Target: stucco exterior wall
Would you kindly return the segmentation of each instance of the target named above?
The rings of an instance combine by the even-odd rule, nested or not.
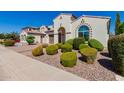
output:
[[[20,41],[26,43],[26,37],[29,35],[31,35],[35,37],[35,39],[34,43],[41,43],[41,36],[40,35],[28,34],[24,31],[23,30],[21,34],[20,32]],[[24,36],[25,34],[25,39],[22,39],[22,34]]]
[[[41,43],[41,36],[39,35],[31,35],[35,37],[35,39],[34,43]]]
[[[26,37],[28,35],[27,34],[25,31],[22,31],[20,34],[20,42],[26,42],[26,39],[25,41],[26,38],[24,40],[24,38],[21,37],[24,36]]]
[[[92,34],[91,38],[94,38],[98,40],[106,47],[107,47],[107,41],[109,37],[108,32],[107,26],[107,22],[110,21],[108,19],[94,18],[90,18],[84,17],[84,19],[88,24],[89,22],[92,29]]]
[[[109,37],[108,32],[107,23],[109,20],[109,19],[95,18],[86,17],[82,17],[72,23],[71,28],[73,38],[76,37],[78,37],[78,30],[81,25],[87,25],[90,29],[89,37],[90,39],[93,38],[99,40],[106,48],[107,46],[107,41]]]
[[[66,34],[68,32],[70,32],[70,28],[72,20],[71,22],[71,16],[69,15],[61,15],[59,16],[55,19],[54,19],[53,23],[54,21],[54,35],[55,33],[54,38],[54,43],[58,43],[58,31],[60,27],[64,27],[65,29]],[[71,35],[72,34],[67,34],[65,38],[67,39],[65,39],[66,41],[71,38],[72,38]]]
[[[47,35],[43,37],[43,43],[48,43],[49,45],[49,36]]]

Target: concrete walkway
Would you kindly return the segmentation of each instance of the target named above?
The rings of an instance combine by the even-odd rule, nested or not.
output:
[[[0,78],[1,82],[3,79],[3,81],[8,80],[12,80],[17,81],[15,80],[23,81],[21,80],[28,81],[26,80],[31,81],[35,81],[44,80],[46,81],[53,80],[57,81],[56,80],[66,81],[68,80],[71,81],[75,81],[73,80],[77,81],[86,80],[84,79],[83,79],[75,75],[64,71],[54,67],[48,65],[36,60],[30,58],[15,52],[4,47],[0,45]]]

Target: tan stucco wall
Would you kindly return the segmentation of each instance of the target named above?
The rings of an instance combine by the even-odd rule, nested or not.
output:
[[[66,34],[68,32],[70,32],[70,26],[72,21],[71,20],[71,16],[69,15],[61,15],[54,19],[54,34],[57,34],[58,33],[58,29],[61,27],[64,27],[65,29]],[[58,43],[58,35],[54,35],[54,43]],[[71,38],[72,38],[71,35],[72,34],[67,34],[66,37],[66,41]],[[61,19],[60,19],[60,16],[61,16],[63,18]]]
[[[71,29],[72,33],[72,37],[78,37],[78,30],[81,25],[87,25],[91,28],[90,33],[90,38],[94,38],[98,40],[106,47],[107,47],[107,41],[109,37],[108,32],[107,25],[107,21],[108,23],[109,19],[93,18],[86,17],[82,17],[80,18],[74,22],[72,24]],[[84,23],[81,23],[82,19],[84,20]]]

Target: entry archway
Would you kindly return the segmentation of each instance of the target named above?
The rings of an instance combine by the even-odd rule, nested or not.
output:
[[[65,43],[66,38],[65,33],[65,28],[64,27],[60,27],[58,31],[58,43]]]

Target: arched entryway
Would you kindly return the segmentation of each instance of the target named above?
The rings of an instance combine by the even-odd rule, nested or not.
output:
[[[60,27],[58,31],[58,42],[61,43],[65,43],[65,37],[66,39],[65,32],[65,28],[64,27]]]
[[[83,25],[79,27],[78,32],[78,37],[84,37],[87,42],[89,39],[89,33],[90,29],[87,25]]]

